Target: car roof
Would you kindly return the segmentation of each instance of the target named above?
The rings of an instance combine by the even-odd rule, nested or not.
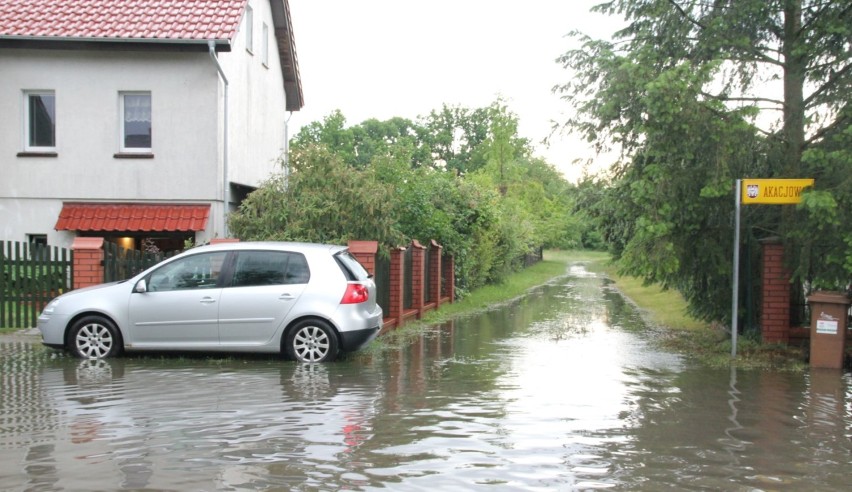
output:
[[[348,249],[346,246],[326,244],[299,242],[257,241],[238,241],[233,242],[224,242],[208,245],[200,246],[186,251],[220,251],[225,250],[229,251],[250,250],[266,250],[293,251],[305,253],[320,252],[325,252],[332,254]]]

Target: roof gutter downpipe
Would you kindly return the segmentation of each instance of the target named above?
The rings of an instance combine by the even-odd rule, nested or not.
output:
[[[215,50],[215,42],[212,40],[208,40],[209,53],[216,66],[218,73],[224,84],[224,105],[223,128],[224,135],[223,138],[223,209],[223,237],[227,238],[229,234],[228,227],[228,219],[230,200],[228,165],[228,143],[229,139],[228,124],[228,80],[218,60]]]

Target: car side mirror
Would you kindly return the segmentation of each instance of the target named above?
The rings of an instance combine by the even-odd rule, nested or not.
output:
[[[145,279],[140,279],[136,284],[134,288],[134,292],[139,293],[143,293],[147,292],[147,287]]]

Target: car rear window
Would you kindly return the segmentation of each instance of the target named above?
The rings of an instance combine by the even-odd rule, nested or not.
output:
[[[334,255],[334,257],[347,279],[351,281],[361,281],[370,278],[370,275],[367,271],[358,261],[355,257],[350,254],[348,250],[344,250]]]
[[[288,252],[268,251],[238,251],[231,287],[240,287],[270,285],[295,284],[307,283],[310,275],[306,259],[301,254]]]

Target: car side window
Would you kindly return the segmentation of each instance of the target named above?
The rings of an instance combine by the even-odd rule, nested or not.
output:
[[[306,259],[300,254],[287,252],[269,251],[241,251],[237,254],[231,286],[236,287],[293,284],[306,283],[309,277],[309,273]]]
[[[291,254],[291,258],[288,264],[285,280],[287,284],[301,284],[308,283],[310,276],[309,268],[305,257],[299,254]]]
[[[228,252],[216,252],[193,255],[167,264],[151,273],[148,283],[148,290],[153,292],[207,288],[212,288],[216,286],[226,257]]]

